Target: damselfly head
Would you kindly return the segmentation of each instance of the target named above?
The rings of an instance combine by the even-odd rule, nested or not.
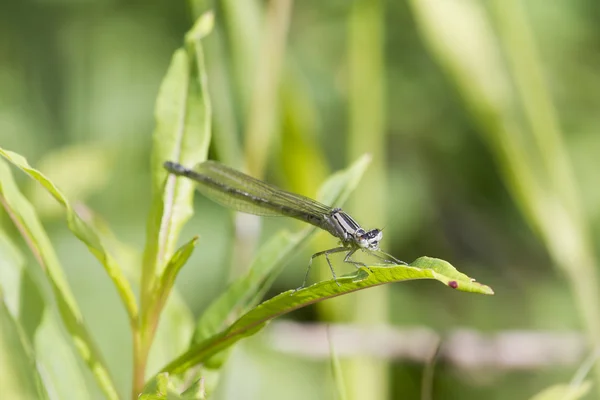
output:
[[[361,229],[356,232],[356,242],[361,248],[365,248],[371,250],[379,250],[379,243],[382,238],[382,232],[378,229],[374,229],[369,231],[365,231]]]

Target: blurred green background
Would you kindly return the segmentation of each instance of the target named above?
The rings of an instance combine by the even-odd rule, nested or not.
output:
[[[367,227],[385,227],[383,249],[408,262],[422,255],[446,259],[461,271],[494,288],[495,297],[458,293],[428,281],[381,287],[301,310],[285,318],[302,323],[346,323],[359,325],[367,334],[354,336],[357,358],[339,353],[350,398],[391,399],[527,399],[549,386],[570,381],[586,354],[584,337],[599,339],[595,253],[600,232],[600,186],[598,180],[600,77],[600,8],[591,0],[543,0],[284,1],[219,1],[211,2],[98,0],[5,1],[0,7],[0,146],[21,154],[53,180],[72,201],[82,202],[103,217],[119,239],[131,245],[129,269],[138,268],[136,251],[143,248],[150,201],[149,163],[155,97],[174,50],[182,45],[184,35],[201,11],[215,10],[215,30],[204,42],[214,116],[211,156],[292,191],[315,197],[318,185],[333,171],[344,167],[366,151],[375,161],[345,209]],[[285,331],[275,327],[240,343],[229,360],[216,399],[330,399],[335,391],[327,354],[310,356],[311,338],[293,334],[278,348],[273,337]],[[42,216],[91,329],[123,394],[129,393],[131,378],[131,341],[125,313],[105,272],[66,228],[61,208],[33,182],[18,176],[25,192]],[[463,367],[443,357],[433,364],[385,354],[386,342],[378,342],[380,354],[359,343],[381,326],[393,326],[399,332],[416,327],[430,328],[445,336],[465,327],[485,337],[512,330],[552,336],[581,331],[580,346],[554,349],[558,355],[531,367],[488,362],[484,350],[464,356],[476,358],[475,366]],[[300,229],[294,221],[263,219],[261,229],[247,228],[230,213],[197,195],[196,214],[183,233],[182,240],[200,234],[200,245],[176,282],[178,290],[196,317],[249,262],[254,248],[251,238],[259,235],[261,243],[281,228]],[[291,262],[273,288],[270,295],[300,285],[310,252],[336,244],[325,235]],[[330,279],[326,264],[318,263],[312,278]],[[528,353],[509,341],[506,349]],[[338,272],[351,271],[337,262]],[[300,349],[291,351],[294,336]]]

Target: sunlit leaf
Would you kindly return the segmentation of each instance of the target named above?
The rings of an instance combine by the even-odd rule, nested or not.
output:
[[[168,71],[162,83],[156,103],[155,113],[156,125],[153,140],[153,151],[151,164],[152,178],[152,204],[147,229],[147,239],[142,276],[142,304],[147,312],[156,316],[155,310],[147,304],[156,289],[155,285],[175,250],[177,239],[182,228],[192,215],[193,183],[170,176],[163,167],[163,163],[168,160],[176,161],[188,167],[206,159],[211,131],[210,102],[206,85],[207,80],[203,60],[202,49],[198,35],[194,35],[194,50],[189,52],[181,48],[175,52]],[[143,316],[143,324],[154,323],[148,320],[149,316]],[[206,28],[202,33],[207,34]]]
[[[14,181],[8,165],[1,160],[0,165],[0,202],[7,212],[18,229],[47,276],[50,283],[64,324],[71,336],[75,347],[94,375],[99,385],[109,398],[117,398],[117,391],[106,366],[84,323],[81,312],[76,302],[51,243],[32,206],[19,190]],[[0,153],[39,181],[67,205],[66,201],[58,191],[42,174],[28,166],[26,160],[16,154],[0,149]],[[84,224],[69,207],[70,222],[75,228],[80,224]],[[82,228],[85,235],[91,233]]]
[[[491,288],[476,282],[472,279],[456,270],[452,265],[445,261],[427,257],[421,257],[408,266],[372,266],[368,268],[362,268],[353,274],[338,278],[339,286],[333,281],[325,281],[317,283],[307,288],[296,291],[290,290],[264,302],[244,315],[225,331],[194,346],[187,352],[164,368],[164,372],[180,373],[197,364],[224,350],[242,338],[253,335],[259,331],[272,319],[303,307],[331,298],[384,284],[419,279],[435,279],[454,289],[462,291],[484,294],[494,294]]]
[[[138,312],[136,299],[131,288],[122,271],[113,258],[105,249],[103,244],[94,230],[89,224],[79,217],[69,202],[55,185],[39,171],[31,167],[25,158],[13,152],[4,150],[0,148],[0,154],[42,185],[59,203],[65,207],[68,226],[75,236],[85,244],[90,252],[102,263],[108,275],[113,281],[129,315],[130,320],[134,321],[137,317]]]
[[[7,399],[47,399],[48,396],[36,367],[36,361],[31,344],[18,322],[10,313],[6,306],[1,290],[0,293],[0,372],[0,398]]]
[[[4,290],[4,301],[11,314],[18,322],[27,341],[32,344],[39,369],[44,371],[44,383],[50,393],[56,394],[59,398],[63,398],[72,396],[82,400],[91,398],[85,376],[84,366],[79,360],[71,341],[71,337],[65,334],[65,330],[60,328],[60,316],[54,310],[51,302],[46,301],[46,296],[52,296],[52,292],[42,293],[32,274],[43,277],[43,272],[34,270],[40,266],[26,264],[18,249],[0,228],[0,281]]]

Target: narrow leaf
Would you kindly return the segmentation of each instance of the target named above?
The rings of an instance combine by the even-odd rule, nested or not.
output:
[[[80,240],[87,246],[89,250],[102,264],[115,285],[128,313],[131,323],[134,323],[138,313],[137,304],[132,289],[119,266],[111,255],[105,250],[104,246],[96,233],[92,227],[82,219],[78,215],[68,201],[54,184],[45,176],[39,171],[31,167],[25,158],[13,152],[0,148],[0,154],[42,185],[59,203],[65,207],[68,227],[75,235]],[[33,213],[32,209],[29,213]]]
[[[152,205],[147,228],[147,240],[144,256],[144,264],[142,276],[142,304],[146,304],[150,297],[155,283],[174,251],[179,233],[192,214],[193,183],[169,176],[162,166],[166,160],[176,161],[187,166],[192,166],[206,159],[210,140],[211,127],[210,122],[211,109],[206,80],[207,81],[200,42],[197,36],[192,56],[183,49],[176,50],[160,89],[155,108],[156,127],[153,139],[153,152],[151,164],[153,193],[152,198]]]
[[[196,345],[169,365],[165,367],[163,371],[173,373],[180,373],[208,359],[219,352],[224,350],[242,338],[253,335],[259,331],[272,319],[303,307],[331,298],[387,283],[397,282],[420,279],[435,279],[454,289],[467,292],[486,294],[493,294],[492,289],[476,282],[467,276],[457,271],[452,265],[445,261],[427,257],[421,257],[408,266],[374,266],[367,268],[362,268],[353,274],[338,278],[339,286],[333,281],[323,281],[301,290],[296,291],[290,290],[264,302],[247,313],[225,331]]]
[[[1,290],[0,293],[0,355],[0,369],[2,372],[0,375],[0,398],[7,399],[25,399],[29,398],[42,399],[47,399],[48,396],[36,367],[36,360],[33,351],[32,346],[23,330],[17,321],[10,313],[6,306]]]
[[[161,373],[156,376],[156,379],[145,386],[143,391],[138,398],[140,400],[177,400],[182,399],[177,390],[168,373]]]
[[[175,52],[168,71],[163,81],[157,98],[155,111],[156,125],[153,140],[153,151],[151,163],[152,179],[152,203],[147,225],[147,236],[142,269],[141,290],[141,305],[142,309],[140,325],[138,332],[142,347],[137,350],[141,361],[144,357],[144,353],[150,349],[158,324],[161,309],[166,300],[165,296],[181,265],[166,272],[168,261],[174,253],[179,233],[192,214],[193,183],[168,174],[162,164],[168,160],[176,161],[187,166],[191,166],[206,159],[211,136],[211,109],[201,39],[211,30],[211,16],[207,16],[194,26],[193,33],[188,36],[186,50],[180,49]],[[134,367],[134,392],[141,389],[146,362],[137,362]]]
[[[29,201],[22,195],[14,181],[8,165],[0,160],[0,202],[18,229],[44,271],[47,275],[57,302],[59,311],[66,328],[72,337],[75,347],[94,375],[99,385],[109,398],[117,398],[117,391],[106,366],[84,323],[83,318],[49,239]],[[52,193],[63,200],[64,204],[68,204],[58,191],[42,174],[35,170],[30,168],[24,159],[16,154],[4,151],[0,149],[0,153],[11,160],[25,171],[50,188]],[[72,222],[79,218],[68,207]]]
[[[198,237],[194,237],[194,238],[179,248],[171,258],[168,263],[161,277],[157,291],[158,297],[155,312],[160,313],[173,287],[177,275],[192,254],[195,247],[198,241]]]
[[[42,292],[34,275],[46,279],[42,272],[37,265],[26,264],[24,259],[20,252],[1,228],[0,231],[0,278],[4,291],[3,299],[6,306],[21,328],[27,342],[32,344],[38,370],[45,372],[43,382],[48,392],[60,398],[92,399],[85,377],[84,367],[75,351],[71,338],[61,327],[60,315],[50,306],[54,303],[48,300],[48,296],[53,296],[51,291]]]

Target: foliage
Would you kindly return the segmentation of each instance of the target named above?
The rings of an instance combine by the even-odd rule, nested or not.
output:
[[[425,367],[406,355],[377,351],[369,339],[331,344],[339,354],[313,359],[325,341],[311,336],[312,323],[334,323],[368,331],[418,326],[444,333],[457,327],[478,330],[478,337],[516,329],[555,334],[582,329],[591,348],[599,337],[597,261],[600,193],[597,183],[599,66],[596,54],[598,14],[587,0],[555,3],[518,0],[405,1],[362,0],[324,3],[276,1],[101,2],[94,0],[81,4],[2,4],[0,31],[7,39],[0,62],[0,278],[0,338],[2,371],[0,398],[124,398],[144,391],[145,398],[330,398],[333,391],[347,398],[445,397],[474,398],[597,397],[599,369],[588,368],[573,385],[555,385],[571,376],[573,356],[568,345],[553,352],[559,365],[538,369],[507,363],[486,364],[488,352],[464,358],[472,363],[461,369],[442,360]],[[161,165],[166,158],[190,165],[210,157],[289,189],[343,207],[364,224],[384,228],[384,249],[413,265],[343,271],[344,263],[334,263],[345,285],[338,289],[324,263],[312,269],[317,283],[290,295],[289,290],[300,283],[310,254],[333,246],[331,238],[311,228],[302,230],[287,219],[244,219],[195,196],[191,182],[168,175]],[[497,296],[469,296],[425,282],[372,286],[417,277],[476,291],[489,291],[441,260],[422,258],[422,254],[443,258],[494,287]],[[303,321],[298,347],[282,348],[273,317],[289,312],[284,318]],[[501,348],[518,358],[516,343]]]

